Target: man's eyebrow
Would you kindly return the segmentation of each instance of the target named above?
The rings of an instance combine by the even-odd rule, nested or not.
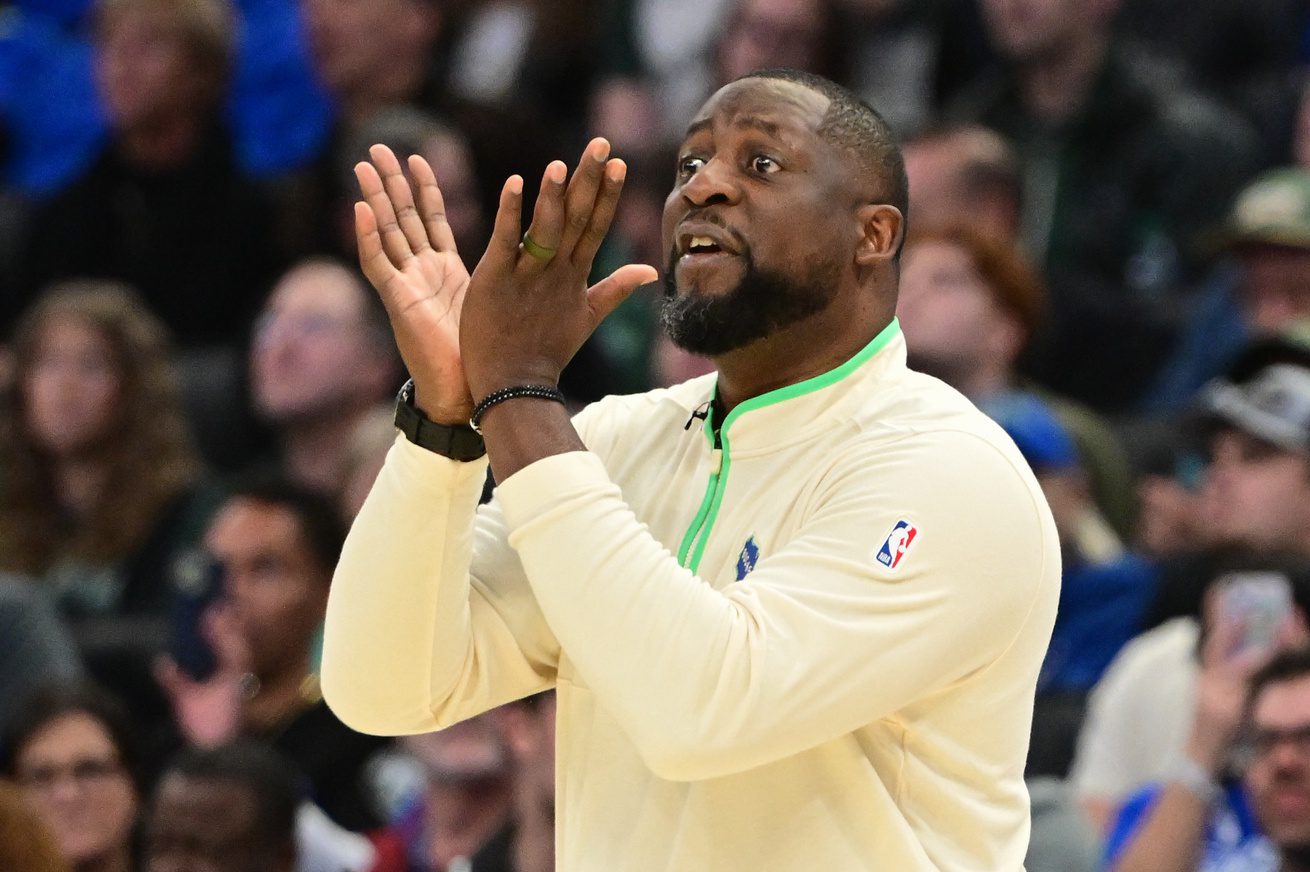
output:
[[[758,130],[776,138],[780,138],[782,129],[779,124],[754,116],[739,116],[730,123],[733,127]],[[687,129],[685,137],[688,138],[713,126],[713,119],[708,117],[693,122]]]

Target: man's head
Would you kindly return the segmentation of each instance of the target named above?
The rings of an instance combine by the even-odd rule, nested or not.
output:
[[[1248,732],[1250,756],[1244,779],[1262,830],[1278,848],[1284,859],[1294,859],[1300,869],[1310,860],[1310,650],[1300,649],[1279,655],[1253,677],[1248,696]]]
[[[1057,60],[1090,39],[1100,40],[1108,35],[1113,15],[1121,0],[984,0],[982,6],[984,17],[995,47],[1006,59],[1021,66],[1046,64]]]
[[[204,538],[204,546],[222,566],[226,594],[231,600],[240,634],[250,654],[252,672],[262,679],[303,675],[308,666],[311,642],[323,619],[331,577],[344,539],[344,527],[328,499],[286,482],[266,481],[237,487],[212,520]]]
[[[808,74],[781,70],[760,72],[731,83],[712,95],[692,122],[679,151],[676,183],[665,203],[662,234],[669,257],[662,321],[673,340],[686,349],[715,356],[773,335],[815,315],[889,319],[895,307],[895,275],[908,204],[903,160],[886,124],[877,113],[841,86]]]
[[[1022,182],[1019,164],[1010,147],[1000,135],[984,127],[968,126],[928,134],[908,143],[904,149],[911,204],[917,226],[941,227],[966,224],[978,232],[1012,242],[1016,240],[1019,228]]]
[[[228,0],[101,0],[96,9],[95,72],[102,100],[116,130],[143,129],[180,115],[207,114],[217,107],[228,77],[234,49],[235,15]]]
[[[294,425],[354,415],[389,396],[398,381],[396,354],[385,312],[359,275],[343,264],[325,259],[312,259],[291,268],[276,285],[257,320],[251,354],[251,377],[254,402],[259,414],[277,426]]]
[[[297,778],[289,765],[269,749],[245,742],[211,749],[187,751],[166,770],[157,788],[149,827],[147,861],[147,872],[290,872],[296,867],[295,822],[301,795]]]
[[[1041,319],[1045,294],[1035,273],[1013,245],[980,234],[965,226],[917,231],[907,243],[902,274],[898,314],[904,330],[912,366],[936,376],[976,399],[1004,388],[1012,378],[1014,364]]]
[[[1277,549],[1310,554],[1310,368],[1285,363],[1268,366],[1243,383],[1225,383],[1212,388],[1206,399],[1209,416],[1216,425],[1210,444],[1211,462],[1204,495],[1204,506],[1209,526],[1220,542],[1256,549]]]
[[[1310,168],[1285,168],[1271,171],[1259,177],[1242,191],[1235,202],[1226,230],[1226,243],[1241,263],[1243,274],[1240,300],[1247,320],[1258,332],[1269,333],[1284,330],[1299,320],[1310,319],[1310,229]]]

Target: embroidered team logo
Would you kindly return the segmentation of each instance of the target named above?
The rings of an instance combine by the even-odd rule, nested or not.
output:
[[[890,569],[896,569],[914,541],[917,535],[917,528],[902,518],[896,524],[876,554],[876,561]]]
[[[737,561],[736,581],[742,581],[755,567],[759,558],[759,548],[752,535],[746,542]]]

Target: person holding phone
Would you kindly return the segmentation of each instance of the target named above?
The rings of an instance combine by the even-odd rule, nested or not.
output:
[[[1116,872],[1195,872],[1199,870],[1240,870],[1246,872],[1272,872],[1279,867],[1268,864],[1273,851],[1252,809],[1250,795],[1241,777],[1240,755],[1248,699],[1257,673],[1280,654],[1303,647],[1310,640],[1304,614],[1294,605],[1290,580],[1279,573],[1244,572],[1229,575],[1214,582],[1206,597],[1205,630],[1190,730],[1182,753],[1173,763],[1162,782],[1144,788],[1126,801],[1111,829],[1106,846],[1107,868]]]

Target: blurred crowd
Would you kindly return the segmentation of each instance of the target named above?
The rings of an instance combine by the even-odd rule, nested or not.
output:
[[[432,163],[465,261],[480,257],[502,179],[575,156],[590,136],[606,135],[630,167],[626,192],[596,272],[634,261],[667,266],[659,222],[684,124],[717,86],[759,67],[799,67],[845,83],[888,118],[903,140],[912,195],[898,309],[913,365],[953,385],[1007,429],[1037,474],[1057,521],[1065,562],[1059,617],[1037,695],[1028,774],[1034,809],[1030,872],[1310,869],[1310,228],[1310,7],[1297,0],[161,0],[0,0],[0,869],[105,872],[188,869],[330,872],[536,872],[553,868],[553,698],[527,698],[441,733],[393,740],[355,734],[323,704],[316,680],[326,590],[344,537],[395,437],[391,399],[404,377],[385,314],[355,265],[352,167],[375,141]],[[561,386],[573,404],[678,382],[710,369],[659,335],[653,287],[626,301],[570,364]]]

